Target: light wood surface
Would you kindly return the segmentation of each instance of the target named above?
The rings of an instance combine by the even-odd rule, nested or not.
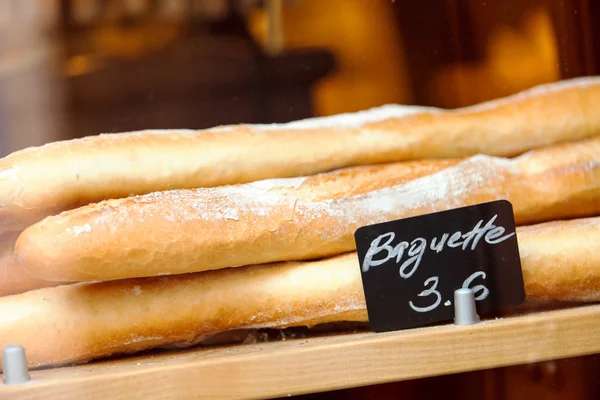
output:
[[[600,305],[590,305],[485,321],[472,327],[458,327],[447,325],[380,334],[358,333],[296,339],[276,342],[183,350],[66,368],[32,371],[32,382],[19,386],[0,386],[0,399],[146,399],[215,399],[264,398],[316,392],[461,372],[590,354],[600,353]]]

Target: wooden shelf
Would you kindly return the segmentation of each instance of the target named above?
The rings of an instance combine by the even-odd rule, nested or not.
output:
[[[360,333],[297,339],[276,342],[183,350],[72,367],[32,371],[32,382],[19,386],[0,386],[0,399],[110,399],[119,400],[161,398],[186,399],[217,399],[268,398],[297,394],[310,393],[520,364],[600,353],[600,304],[578,307],[484,321],[472,327],[456,327],[451,324],[382,334]]]

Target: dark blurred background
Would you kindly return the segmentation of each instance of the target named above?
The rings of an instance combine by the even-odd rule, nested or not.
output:
[[[0,155],[50,141],[102,133],[154,128],[204,128],[220,124],[278,122],[363,109],[390,103],[427,105],[453,108],[503,96],[543,82],[597,73],[600,62],[600,1],[594,0],[326,0],[0,0]]]

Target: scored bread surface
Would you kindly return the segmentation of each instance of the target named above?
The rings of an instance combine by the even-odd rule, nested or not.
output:
[[[354,168],[309,177],[260,181],[248,184],[213,188],[159,192],[125,199],[110,200],[51,216],[25,230],[16,243],[17,254],[31,275],[48,280],[69,281],[107,280],[183,273],[262,263],[320,258],[354,250],[354,231],[361,226],[501,199],[509,200],[514,208],[516,223],[521,225],[555,219],[592,216],[600,213],[600,138],[596,138],[532,151],[513,159],[480,155],[461,159],[420,161]]]

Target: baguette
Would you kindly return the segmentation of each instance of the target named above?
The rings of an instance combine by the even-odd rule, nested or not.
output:
[[[498,156],[512,156],[547,145],[593,137],[600,135],[600,114],[596,112],[600,102],[600,78],[587,77],[539,86],[503,99],[455,110],[390,105],[362,112],[275,125],[246,125],[224,126],[200,131],[184,130],[145,131],[103,135],[53,143],[16,152],[0,160],[0,230],[20,230],[45,217],[62,211],[102,200],[165,190],[217,186],[250,182],[264,179],[310,175],[351,166],[421,159],[466,157],[480,153]]]
[[[197,343],[214,334],[238,329],[279,328],[316,325],[333,322],[366,322],[368,318],[356,252],[343,255],[317,261],[291,262],[235,268],[185,275],[66,285],[0,298],[0,345],[19,343],[25,347],[31,367],[83,362],[113,354],[130,353],[166,345]],[[517,232],[527,301],[600,301],[600,217],[579,220],[557,221],[534,226],[518,227]]]
[[[47,281],[31,276],[24,268],[17,258],[13,250],[15,242],[18,236],[19,232],[5,234],[0,236],[0,296],[5,296],[24,292],[41,288],[59,285],[65,282],[53,282]]]
[[[235,266],[320,258],[355,250],[354,233],[360,226],[500,199],[512,201],[517,224],[528,224],[554,219],[590,216],[600,214],[600,138],[531,151],[512,160],[480,155],[461,160],[436,160],[354,168],[310,177],[260,181],[249,184],[216,188],[160,192],[133,198],[111,200],[51,216],[23,231],[16,243],[16,252],[32,275],[46,280],[75,281],[106,280],[196,272]]]

